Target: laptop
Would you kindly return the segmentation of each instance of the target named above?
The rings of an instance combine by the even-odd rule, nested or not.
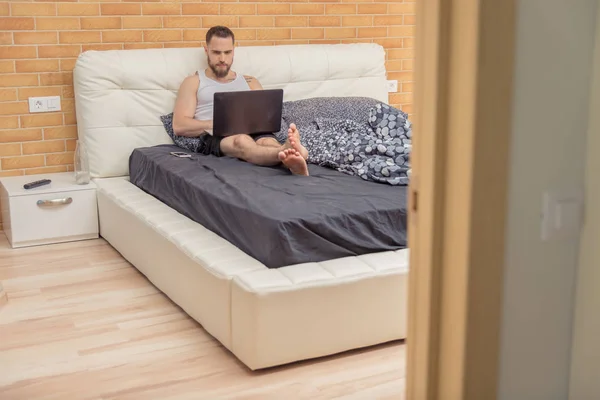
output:
[[[281,129],[281,123],[283,103],[283,89],[269,89],[267,90],[252,90],[229,92],[218,92],[214,93],[213,124],[212,135],[218,137],[224,137],[237,134],[274,133]]]

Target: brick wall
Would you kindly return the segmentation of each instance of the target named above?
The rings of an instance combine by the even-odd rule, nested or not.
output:
[[[207,2],[149,1],[125,1],[107,0],[99,2],[83,0],[63,2],[41,1],[33,2],[16,0],[5,2],[0,2],[0,176],[34,174],[72,170],[73,152],[77,135],[72,86],[72,70],[77,56],[84,50],[199,46],[208,27],[222,23],[234,29],[239,45],[272,45],[286,43],[333,43],[376,42],[386,47],[388,78],[399,80],[398,93],[390,94],[390,103],[412,114],[412,96],[415,8],[414,0],[373,2],[368,0],[347,1],[343,0],[273,2],[268,0]],[[29,114],[27,97],[61,95],[62,111],[55,113]]]

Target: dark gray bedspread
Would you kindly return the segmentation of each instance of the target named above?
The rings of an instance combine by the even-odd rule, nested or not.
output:
[[[314,262],[381,251],[405,248],[407,240],[407,187],[383,185],[316,165],[309,165],[310,177],[294,176],[281,167],[260,167],[228,157],[217,157],[192,154],[193,160],[170,156],[169,151],[183,151],[175,145],[160,145],[152,147],[135,149],[130,158],[130,176],[131,182],[176,210],[216,233],[271,269],[298,263]]]

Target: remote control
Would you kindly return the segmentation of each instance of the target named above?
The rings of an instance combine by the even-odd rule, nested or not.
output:
[[[50,179],[43,179],[41,180],[35,181],[28,183],[24,184],[24,189],[29,189],[52,183]]]

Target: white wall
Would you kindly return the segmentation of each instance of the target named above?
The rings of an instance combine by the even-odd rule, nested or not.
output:
[[[596,20],[596,0],[517,0],[517,23],[514,102],[507,235],[505,285],[499,380],[499,400],[548,400],[568,398],[569,373],[575,278],[579,247],[579,236],[563,240],[543,242],[540,235],[542,196],[546,190],[583,189],[590,87]]]
[[[595,58],[593,71],[592,98],[590,110],[590,120],[587,143],[587,157],[585,177],[586,193],[586,203],[585,222],[582,235],[579,265],[577,276],[575,316],[573,338],[570,391],[570,400],[591,400],[600,398],[600,112],[600,44],[600,23],[597,24]],[[600,22],[600,8],[596,20]]]

